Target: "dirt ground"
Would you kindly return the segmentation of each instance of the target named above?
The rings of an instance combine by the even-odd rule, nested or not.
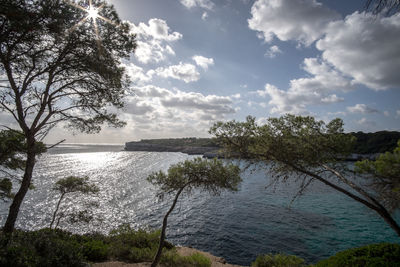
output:
[[[177,250],[180,255],[185,256],[189,256],[194,253],[200,253],[207,257],[211,260],[212,264],[211,266],[214,267],[241,267],[238,265],[234,265],[226,263],[226,262],[223,258],[217,257],[207,252],[200,251],[196,249],[185,247],[177,247]],[[148,267],[152,264],[150,263],[128,263],[120,262],[114,261],[116,262],[110,262],[96,263],[91,266],[95,267]],[[162,267],[162,265],[159,266]]]

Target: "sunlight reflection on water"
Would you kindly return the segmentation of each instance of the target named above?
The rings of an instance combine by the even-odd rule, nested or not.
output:
[[[225,258],[230,262],[237,264],[249,264],[260,253],[280,252],[295,254],[311,262],[328,256],[340,250],[375,242],[400,242],[389,227],[374,213],[343,195],[334,192],[318,183],[312,185],[307,194],[295,202],[289,210],[288,205],[295,191],[295,184],[286,184],[277,188],[276,193],[264,188],[270,182],[263,171],[247,172],[243,175],[243,180],[238,193],[224,193],[219,197],[213,197],[203,193],[196,192],[189,198],[182,197],[170,217],[167,237],[172,243],[195,247]],[[129,223],[137,227],[160,227],[162,218],[170,204],[167,198],[161,203],[155,197],[156,189],[145,180],[152,171],[167,170],[170,165],[194,157],[180,153],[127,152],[117,148],[107,148],[101,153],[98,147],[78,146],[51,151],[40,157],[35,168],[33,183],[37,189],[29,191],[24,202],[16,226],[26,229],[37,229],[49,226],[52,214],[59,196],[52,188],[57,180],[71,175],[78,176],[88,176],[90,181],[100,187],[98,196],[82,196],[72,195],[62,204],[66,210],[83,209],[87,201],[96,201],[100,205],[93,210],[95,218],[99,219],[88,225],[71,224],[64,220],[60,224],[61,228],[79,233],[96,231],[106,233],[123,223]],[[9,204],[0,203],[1,221],[3,225]]]

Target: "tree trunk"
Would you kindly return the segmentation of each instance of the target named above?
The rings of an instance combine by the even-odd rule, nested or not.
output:
[[[31,183],[32,176],[33,170],[35,163],[36,152],[35,151],[35,140],[32,136],[32,138],[27,138],[27,156],[25,170],[20,188],[13,199],[12,203],[10,207],[6,222],[4,226],[3,231],[5,234],[9,235],[13,232],[20,208],[20,207],[27,192]]]
[[[310,171],[305,170],[287,162],[282,162],[296,170],[316,179],[330,187],[348,196],[354,200],[362,204],[378,213],[378,215],[382,217],[387,224],[394,230],[400,238],[400,227],[387,210],[386,208],[373,198],[364,191],[361,192],[348,183],[347,184],[351,187],[369,200],[368,201],[358,196],[343,188],[328,181],[322,177]]]
[[[161,259],[162,249],[164,245],[164,239],[165,241],[167,223],[168,217],[173,210],[181,193],[185,187],[186,185],[181,188],[180,188],[175,197],[172,205],[164,217],[163,222],[159,245],[156,255],[151,265],[151,267],[156,267]]]
[[[50,229],[51,229],[54,223],[56,216],[57,213],[59,209],[59,207],[63,198],[64,198],[65,194],[66,193],[62,193],[60,198],[58,202],[55,210],[53,214],[52,220],[50,224]],[[56,227],[57,229],[57,226]]]

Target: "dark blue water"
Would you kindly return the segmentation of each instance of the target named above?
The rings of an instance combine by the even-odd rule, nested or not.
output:
[[[243,181],[238,192],[234,193],[226,192],[219,196],[211,196],[204,192],[196,192],[189,196],[182,197],[170,217],[167,232],[167,238],[175,244],[197,248],[225,258],[230,263],[248,265],[261,253],[279,253],[294,254],[304,258],[309,263],[314,263],[319,260],[330,256],[341,250],[377,242],[393,242],[400,243],[400,239],[394,233],[377,214],[347,197],[328,188],[324,185],[316,182],[309,188],[305,195],[298,199],[289,207],[297,188],[296,184],[284,184],[277,187],[275,191],[264,188],[270,183],[269,175],[262,170],[252,171],[248,170],[242,174]],[[194,157],[179,153],[131,152],[120,151],[123,147],[77,146],[58,147],[40,158],[35,170],[34,181],[36,189],[29,192],[23,206],[17,223],[19,227],[26,229],[37,229],[48,226],[59,194],[51,189],[57,180],[68,175],[88,176],[92,182],[100,187],[100,194],[94,197],[74,195],[65,201],[62,208],[67,212],[82,209],[88,201],[96,201],[100,205],[93,211],[97,220],[88,225],[82,224],[72,225],[65,221],[61,221],[60,227],[77,233],[96,231],[107,232],[123,223],[129,223],[137,227],[145,227],[156,228],[160,227],[162,218],[172,202],[167,199],[160,203],[155,196],[157,190],[145,180],[149,173],[159,170],[166,170],[171,164]],[[1,218],[3,224],[9,203],[4,203],[0,206]]]

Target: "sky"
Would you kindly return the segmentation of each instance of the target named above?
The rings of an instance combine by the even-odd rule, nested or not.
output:
[[[81,134],[73,135],[62,127],[54,128],[45,141],[55,142],[65,138],[71,143],[120,143],[149,138],[208,137],[208,130],[215,121],[243,120],[249,115],[255,116],[260,124],[268,117],[277,117],[287,113],[312,116],[327,122],[338,117],[344,120],[346,132],[355,131],[373,132],[383,130],[400,130],[400,14],[381,16],[365,12],[364,0],[203,0],[107,0],[114,5],[121,19],[130,23],[132,32],[136,33],[138,46],[134,55],[123,63],[132,81],[124,110],[119,111],[119,117],[128,124],[122,129],[105,128],[98,134],[91,135]]]

